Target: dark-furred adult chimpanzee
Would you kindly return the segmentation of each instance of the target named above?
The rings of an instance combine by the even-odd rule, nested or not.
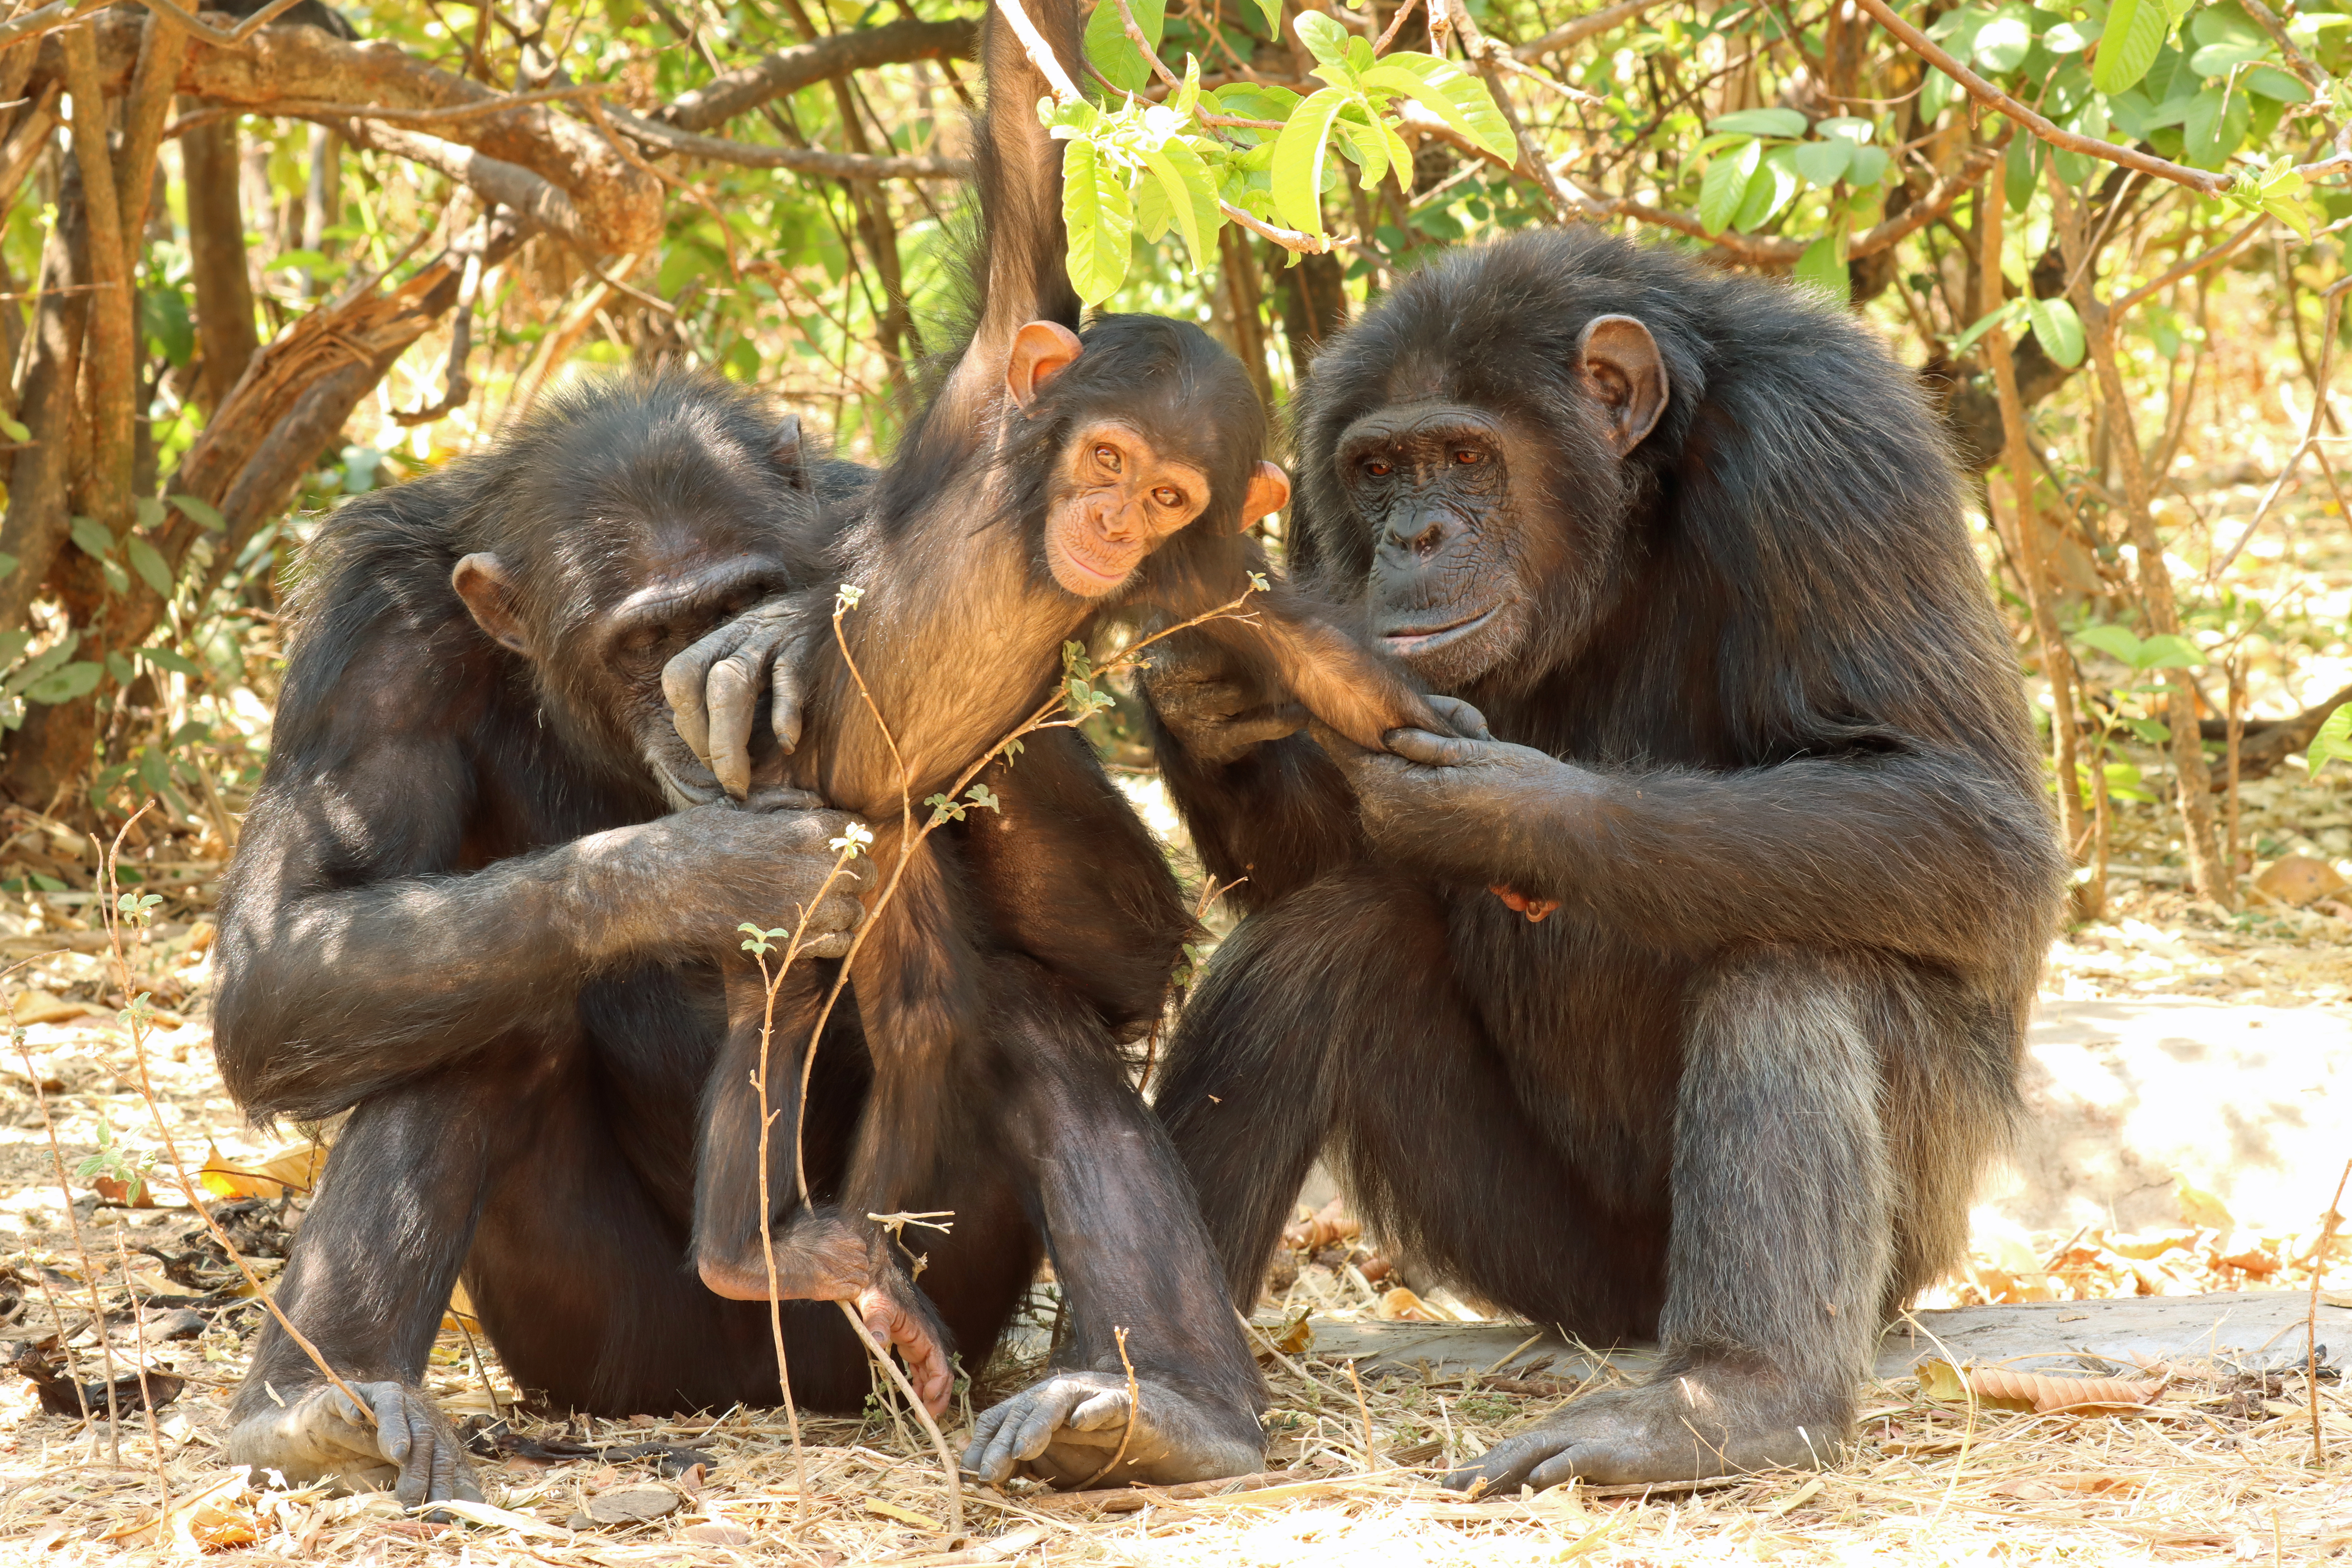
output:
[[[1150,316],[1100,315],[1081,332],[1060,215],[1060,152],[1035,113],[1047,84],[1011,31],[992,21],[982,50],[989,90],[979,182],[986,254],[974,333],[840,542],[833,576],[768,630],[806,650],[789,661],[782,728],[797,738],[782,775],[877,822],[873,862],[897,887],[853,963],[854,994],[874,1064],[873,1096],[836,1204],[802,1205],[793,1186],[789,1102],[769,1155],[777,1275],[791,1296],[818,1291],[911,1302],[894,1248],[869,1215],[914,1208],[940,1152],[970,1143],[961,1124],[992,1107],[961,1059],[986,966],[950,858],[919,843],[898,873],[900,805],[948,785],[1055,691],[1064,646],[1139,607],[1187,618],[1243,599],[1264,556],[1241,527],[1288,500],[1287,478],[1263,458],[1266,419],[1241,364],[1196,325]],[[1200,634],[1265,665],[1319,718],[1370,746],[1393,728],[1438,721],[1396,669],[1319,616],[1286,584],[1270,581],[1246,618],[1206,622]],[[720,1293],[763,1300],[770,1287],[754,1142],[737,1131],[709,1141],[743,1159],[707,1162],[696,1206],[701,1276]],[[1126,1380],[1116,1360],[1095,1374],[1033,1390],[984,1416],[975,1467],[994,1480],[1042,1434],[1035,1410],[1082,1397],[1126,1402]],[[750,1083],[763,1017],[756,987],[738,986],[742,1001],[712,1089],[713,1122],[756,1130],[761,1111]],[[720,648],[749,634],[739,627],[672,671],[685,731],[708,742],[714,725],[701,707]],[[952,1378],[915,1313],[887,1319],[923,1397],[943,1405]],[[791,1081],[820,995],[805,984],[776,1015]],[[1034,9],[1067,64],[1079,59],[1076,5],[1061,0]],[[833,583],[858,584],[859,605],[832,635]],[[1001,797],[1029,788],[1025,762],[992,781]]]
[[[1157,1103],[1192,1175],[1237,1298],[1252,1298],[1301,1175],[1327,1145],[1367,1220],[1406,1255],[1497,1306],[1596,1341],[1657,1335],[1666,1362],[1644,1385],[1581,1398],[1454,1476],[1456,1485],[1664,1480],[1827,1460],[1849,1431],[1854,1387],[1886,1315],[1959,1256],[1972,1184],[2017,1111],[2021,1030],[2057,909],[2061,870],[2019,679],[1965,536],[1956,477],[1916,384],[1853,323],[1792,293],[1589,232],[1556,230],[1454,256],[1421,271],[1319,356],[1295,408],[1300,473],[1292,568],[1362,611],[1417,675],[1486,714],[1491,736],[1392,735],[1388,754],[1281,738],[1299,719],[1196,651],[1150,673],[1168,779],[1210,866],[1253,911],[1215,956],[1177,1029]]]
[[[854,488],[856,472],[808,464],[759,399],[711,379],[629,381],[565,400],[488,451],[337,510],[312,543],[270,761],[224,896],[215,1037],[228,1087],[252,1114],[319,1118],[355,1106],[277,1296],[294,1324],[371,1405],[354,1410],[273,1323],[234,1406],[230,1458],[303,1477],[393,1482],[406,1501],[478,1496],[467,1460],[417,1383],[453,1282],[461,1278],[514,1378],[572,1407],[613,1415],[775,1402],[781,1394],[764,1305],[721,1299],[696,1278],[690,1242],[703,1105],[726,1029],[722,964],[740,959],[739,922],[785,923],[814,893],[847,818],[777,787],[731,805],[676,734],[660,685],[665,662],[751,601],[809,580],[824,542],[807,488]],[[955,1211],[952,1233],[928,1241],[921,1300],[880,1305],[936,1316],[940,1339],[984,1354],[1049,1248],[1074,1314],[1066,1367],[1118,1365],[1114,1327],[1128,1326],[1147,1394],[1121,1475],[1171,1479],[1245,1470],[1258,1460],[1257,1381],[1171,1152],[1124,1079],[1109,1034],[1157,1016],[1188,914],[1164,862],[1080,741],[1041,735],[1022,760],[1023,787],[959,843],[988,954],[966,1082],[986,1100],[908,1207]],[[841,1018],[814,1063],[805,1146],[814,1194],[833,1202],[870,1098],[871,1066],[854,1019]],[[796,1300],[783,1309],[794,1394],[817,1407],[855,1411],[871,1389],[862,1348],[833,1306]],[[1074,1397],[1063,1378],[1017,1436],[1049,1478],[1093,1475],[1123,1434],[1127,1401]],[[858,911],[845,896],[815,907],[816,954],[837,958]],[[1138,964],[1091,964],[1102,944],[1143,955]]]

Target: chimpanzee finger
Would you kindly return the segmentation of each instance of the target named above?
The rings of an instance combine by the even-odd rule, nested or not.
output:
[[[1443,1485],[1455,1490],[1475,1490],[1481,1495],[1512,1492],[1527,1479],[1538,1466],[1562,1451],[1565,1445],[1556,1436],[1537,1430],[1505,1439],[1477,1460],[1446,1475]]]
[[[779,647],[773,654],[770,675],[771,695],[771,726],[784,754],[793,753],[803,731],[804,716],[803,710],[804,692],[800,666],[808,646],[806,638],[797,638]]]
[[[1124,1387],[1102,1392],[1087,1400],[1075,1410],[1063,1425],[1074,1432],[1095,1432],[1125,1426],[1129,1418],[1129,1399]]]
[[[750,744],[756,710],[759,682],[759,645],[755,643],[729,654],[711,668],[706,684],[709,720],[708,739],[710,749],[708,762],[728,794],[740,800],[747,795],[751,779]]]
[[[1489,726],[1480,710],[1468,702],[1457,698],[1433,694],[1423,699],[1452,729],[1455,735],[1481,741],[1493,740]]]
[[[826,802],[814,792],[792,786],[770,784],[761,785],[748,794],[741,804],[749,810],[766,812],[824,809]]]
[[[740,645],[749,632],[740,622],[731,622],[712,632],[671,658],[664,668],[662,684],[664,695],[673,712],[673,721],[679,735],[697,757],[708,762],[709,755],[709,719],[706,705],[708,676],[713,666]]]
[[[1479,747],[1491,742],[1476,740],[1439,736],[1420,730],[1404,729],[1388,731],[1383,737],[1383,742],[1390,753],[1412,762],[1432,766],[1454,766],[1476,761]]]

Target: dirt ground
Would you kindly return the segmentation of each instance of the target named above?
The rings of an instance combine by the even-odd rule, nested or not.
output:
[[[273,1277],[305,1201],[253,1173],[305,1179],[310,1152],[291,1133],[246,1128],[219,1089],[202,1013],[210,971],[209,885],[190,883],[129,955],[133,984],[164,1007],[145,1035],[152,1110],[110,958],[87,950],[38,960],[10,977],[7,1005],[23,1023],[0,1074],[0,1327],[17,1364],[0,1384],[0,1561],[54,1562],[223,1552],[231,1560],[583,1563],[1454,1563],[1763,1562],[2321,1561],[2352,1550],[2352,1408],[2336,1346],[2308,1380],[2299,1335],[2264,1354],[2151,1368],[2091,1361],[2079,1369],[2128,1384],[2126,1410],[2034,1413],[1990,1386],[1938,1386],[1907,1372],[1873,1386],[1853,1454],[1823,1475],[1772,1475],[1686,1493],[1588,1489],[1469,1501],[1435,1485],[1446,1466],[1606,1381],[1522,1361],[1444,1374],[1360,1370],[1315,1345],[1318,1321],[1483,1321],[1481,1309],[1412,1276],[1335,1207],[1301,1219],[1258,1317],[1270,1389],[1268,1472],[1237,1489],[1059,1495],[961,1488],[958,1523],[920,1431],[879,1396],[864,1422],[806,1422],[797,1457],[782,1412],[740,1410],[674,1421],[549,1421],[520,1410],[490,1348],[447,1320],[427,1380],[446,1408],[478,1429],[491,1505],[459,1522],[403,1517],[389,1498],[279,1489],[221,1468],[223,1417],[262,1310],[174,1192],[162,1131],[203,1183],[256,1277]],[[2308,1106],[2315,1153],[2263,1192],[2217,1193],[2210,1172],[2088,1167],[2065,1151],[2095,1134],[2123,1153],[2131,1117],[2078,1125],[2055,1159],[2091,1190],[2162,1176],[2129,1215],[2107,1197],[2032,1219],[2027,1194],[2057,1190],[2028,1168],[1981,1212],[1977,1256],[1929,1304],[2179,1294],[2219,1289],[2312,1288],[2322,1208],[2317,1147],[2349,1142],[2342,1120]],[[2053,949],[2049,1005],[2267,1012],[2352,1025],[2303,999],[2348,995],[2352,921],[2294,910],[2223,918],[2119,879],[2116,911]],[[161,1412],[109,1422],[44,1413],[35,1369],[69,1401],[75,1376],[101,1392],[109,1361],[119,1378],[142,1363],[184,1382]],[[20,904],[0,952],[100,946],[58,894]],[[1035,1328],[980,1377],[978,1397],[1019,1384],[1044,1346]],[[2352,1237],[2338,1237],[2320,1293],[2352,1303]],[[2242,1063],[2213,1056],[2205,1100],[2246,1099]],[[2199,1099],[2195,1064],[2139,1099],[2174,1107]],[[123,1206],[124,1181],[143,1168],[160,1207]],[[33,1350],[63,1324],[70,1369]],[[2264,819],[2294,809],[2297,785],[2281,784]],[[2285,1068],[2344,1054],[2279,1052]],[[92,1291],[113,1328],[92,1331]],[[2326,1458],[2313,1459],[2315,1407]]]

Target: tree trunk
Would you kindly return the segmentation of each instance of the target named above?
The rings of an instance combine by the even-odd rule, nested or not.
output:
[[[240,192],[239,153],[234,120],[201,125],[185,132],[181,140],[200,359],[194,396],[207,416],[221,405],[259,347]]]
[[[1339,257],[1328,254],[1305,256],[1296,266],[1286,267],[1279,274],[1277,292],[1295,375],[1302,381],[1322,341],[1345,326],[1349,315],[1343,271]]]

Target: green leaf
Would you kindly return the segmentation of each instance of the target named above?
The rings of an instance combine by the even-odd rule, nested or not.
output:
[[[2092,68],[2093,85],[2103,93],[2117,93],[2135,86],[2146,76],[2166,42],[2172,24],[2160,0],[2115,0],[2109,13],[2103,39]]]
[[[1310,96],[1294,111],[1276,142],[1271,169],[1271,189],[1276,210],[1286,225],[1318,237],[1324,233],[1320,206],[1328,138],[1334,121],[1346,108],[1362,101],[1357,93],[1328,87]],[[1301,22],[1318,14],[1306,13]]]
[[[1453,63],[1423,53],[1391,53],[1359,78],[1363,87],[1413,98],[1485,150],[1505,159],[1517,159],[1517,142],[1485,83]]]
[[[1760,164],[1763,149],[1761,142],[1750,140],[1735,152],[1719,153],[1707,167],[1702,181],[1699,213],[1704,228],[1712,235],[1726,230],[1744,203],[1748,184]]]
[[[1278,42],[1280,36],[1280,22],[1282,0],[1255,0],[1265,23],[1268,37]]]
[[[1094,306],[1110,295],[1124,279],[1129,263],[1134,222],[1127,191],[1115,170],[1089,141],[1073,140],[1066,144],[1064,156],[1063,212],[1068,244],[1068,274],[1084,303]]]
[[[1707,123],[1709,131],[1753,136],[1795,139],[1804,137],[1809,127],[1805,116],[1798,110],[1780,108],[1757,108],[1734,111],[1718,117]]]
[[[100,665],[92,661],[79,661],[64,665],[27,687],[24,694],[29,700],[45,704],[60,704],[86,695],[96,688],[101,676]]]
[[[16,555],[5,552],[0,552],[0,580],[4,580],[14,574],[21,563]]]
[[[226,519],[220,511],[209,503],[193,495],[180,494],[170,497],[172,504],[206,531],[216,533],[225,531],[226,525]]]
[[[1318,63],[1324,66],[1345,68],[1347,45],[1350,36],[1333,18],[1317,12],[1302,10],[1294,24],[1297,37]]]
[[[132,535],[126,542],[126,552],[131,567],[160,598],[170,600],[173,590],[173,580],[171,571],[159,552],[144,539]]]
[[[1853,116],[1838,116],[1819,121],[1812,128],[1817,136],[1826,140],[1837,140],[1858,145],[1874,140],[1875,127],[1870,120]]]
[[[1172,105],[1177,114],[1189,121],[1198,107],[1202,93],[1200,63],[1196,55],[1187,52],[1182,84]]]
[[[1767,153],[1755,177],[1751,178],[1746,196],[1733,221],[1733,229],[1748,234],[1772,218],[1795,194],[1801,184],[1795,168],[1794,154],[1800,148],[1783,145]]]
[[[1366,191],[1376,187],[1387,168],[1387,139],[1376,124],[1350,116],[1341,116],[1337,128],[1344,134],[1360,169],[1360,186]]]
[[[2137,668],[2142,647],[2141,640],[2127,628],[2118,626],[2100,624],[2084,627],[2074,638],[2078,644],[2106,655],[2129,667]]]
[[[1149,63],[1129,37],[1116,0],[1102,0],[1089,19],[1085,31],[1084,50],[1088,59],[1120,90],[1130,93],[1140,91],[1153,79]],[[1137,24],[1156,51],[1164,30],[1164,0],[1128,0]]]
[[[2208,662],[2202,651],[2187,639],[2176,634],[2157,634],[2149,637],[2142,644],[2137,668],[2146,670],[2171,668],[2192,669],[2202,668]]]
[[[1853,143],[1842,140],[1802,142],[1793,150],[1796,170],[1815,186],[1829,188],[1844,175],[1856,150]]]
[[[2274,58],[2265,40],[2231,40],[2200,47],[2189,58],[2189,68],[2200,78],[2223,77],[2238,66],[2259,62]]]
[[[114,541],[110,531],[92,517],[73,517],[70,525],[70,537],[77,546],[94,558],[103,561],[112,547]]]
[[[2102,37],[2103,28],[2099,22],[2084,19],[2060,23],[2049,28],[2042,38],[2042,47],[2053,55],[2063,56],[2079,53]]]
[[[2310,776],[2315,780],[2327,763],[2339,760],[2352,761],[2352,704],[2347,704],[2330,713],[2315,734],[2306,750],[2306,761]]]
[[[2245,72],[2239,84],[2243,89],[2280,102],[2299,103],[2309,101],[2313,95],[2305,84],[2280,69],[2263,64]]]
[[[1891,166],[1891,158],[1884,149],[1874,145],[1855,146],[1846,177],[1849,184],[1858,188],[1865,188],[1878,184]]]
[[[2182,123],[2185,160],[2193,165],[2218,171],[2243,142],[2252,118],[2248,93],[2227,91],[2221,83],[2209,84],[2191,103]]]
[[[1792,275],[1795,283],[1822,296],[1828,300],[1843,307],[1850,300],[1850,274],[1845,255],[1846,235],[1843,225],[1810,245],[1795,265]]]
[[[2002,75],[2018,68],[2032,47],[2032,10],[2023,5],[2007,5],[1976,34],[1971,53],[1976,63],[1991,75]]]
[[[1174,213],[1161,182],[1156,178],[1139,183],[1132,197],[1136,234],[1148,244],[1157,244],[1174,223]]]
[[[1951,345],[1950,353],[1958,357],[1995,327],[2009,324],[2023,313],[2024,306],[2021,299],[2010,299],[1995,310],[1981,317],[1969,327]]]
[[[2307,242],[2311,239],[2314,229],[2314,214],[2306,204],[2294,198],[2267,198],[2262,203],[2263,210],[2287,226],[2301,239]]]
[[[202,674],[200,667],[181,654],[165,647],[150,647],[139,650],[141,658],[157,667],[193,679],[200,679]]]
[[[0,668],[13,664],[29,644],[34,634],[28,628],[0,632]]]
[[[1192,272],[1197,275],[1208,268],[1211,254],[1207,247],[1218,224],[1214,183],[1209,170],[1194,150],[1179,138],[1171,138],[1158,149],[1142,151],[1139,154],[1154,177],[1190,254]]]
[[[2055,363],[2070,369],[2081,363],[2085,349],[2084,328],[2071,303],[2063,300],[2026,299],[2023,305],[2034,336],[2045,354]]]
[[[4,433],[9,441],[21,444],[30,442],[32,437],[28,427],[15,418],[0,414],[0,433]]]

